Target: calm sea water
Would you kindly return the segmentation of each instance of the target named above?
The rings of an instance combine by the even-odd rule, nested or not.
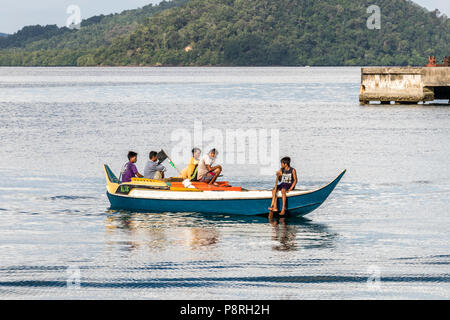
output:
[[[360,71],[356,68],[0,68],[0,267],[0,299],[80,298],[95,299],[116,298],[161,299],[315,299],[450,298],[450,168],[450,108],[441,105],[389,106],[358,106]],[[172,147],[171,134],[179,128],[193,130],[194,120],[202,120],[204,128],[233,129],[280,129],[280,155],[290,155],[299,174],[300,188],[314,188],[331,180],[345,167],[348,171],[335,191],[323,206],[303,219],[277,219],[270,221],[265,217],[213,216],[185,213],[149,214],[109,210],[102,165],[108,162],[117,173],[124,162],[128,149],[140,152],[138,167],[142,172],[147,151]],[[271,188],[274,177],[260,175],[256,165],[224,164],[224,180],[250,188]]]

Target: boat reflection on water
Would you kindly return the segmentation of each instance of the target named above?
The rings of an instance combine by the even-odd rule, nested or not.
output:
[[[327,226],[313,222],[304,218],[296,218],[282,217],[209,215],[189,213],[176,213],[156,214],[109,210],[105,223],[108,245],[121,245],[123,250],[132,251],[136,249],[159,250],[164,250],[183,247],[190,250],[211,249],[218,246],[221,241],[221,233],[227,233],[231,231],[240,237],[240,241],[254,242],[254,237],[258,237],[258,241],[271,241],[273,251],[296,251],[304,249],[332,247],[337,235],[329,230]]]
[[[190,228],[188,235],[189,243],[191,248],[194,249],[201,247],[205,247],[212,246],[217,244],[219,240],[219,231],[215,228]]]
[[[276,243],[271,247],[275,251],[295,251],[303,249],[322,248],[333,247],[336,234],[328,230],[327,226],[313,222],[307,219],[303,218],[274,217],[269,214],[268,221],[272,227],[272,240]]]
[[[140,248],[145,248],[153,250],[164,250],[175,246],[178,247],[182,246],[194,249],[199,249],[205,247],[211,247],[218,243],[219,239],[219,231],[212,225],[202,226],[202,224],[196,225],[191,217],[159,214],[134,213],[126,211],[116,211],[110,210],[105,222],[106,231],[108,238],[107,244],[112,245],[116,244],[125,245],[125,248],[131,251]]]
[[[105,223],[107,239],[106,244],[112,248],[118,246],[123,250],[132,251],[139,249],[147,249],[164,250],[167,246],[167,241],[168,241],[165,229],[157,224],[147,221],[135,213],[127,212],[115,212],[107,216]]]
[[[278,244],[272,246],[273,250],[278,251],[294,251],[298,250],[297,243],[297,227],[294,225],[290,225],[286,222],[286,218],[282,217],[278,219],[273,219],[273,217],[269,215],[269,222],[273,227],[273,231],[272,240],[279,242]]]

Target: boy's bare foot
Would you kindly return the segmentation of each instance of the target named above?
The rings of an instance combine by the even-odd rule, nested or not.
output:
[[[279,214],[280,216],[284,216],[285,214],[285,210],[283,209]]]

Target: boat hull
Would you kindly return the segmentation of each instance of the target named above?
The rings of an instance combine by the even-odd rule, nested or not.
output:
[[[271,201],[270,195],[258,198],[246,198],[246,191],[238,193],[241,194],[239,198],[221,199],[160,199],[154,198],[136,197],[125,195],[113,194],[108,191],[107,195],[111,205],[111,209],[122,209],[134,211],[159,213],[164,212],[189,212],[239,215],[260,215],[267,214]],[[300,194],[289,195],[287,199],[287,214],[294,216],[303,216],[318,208],[324,202],[334,189],[345,173],[345,169],[339,176],[327,185],[314,191],[303,192]],[[278,200],[278,207],[282,208],[281,197]],[[158,191],[161,192],[169,192],[167,191]]]

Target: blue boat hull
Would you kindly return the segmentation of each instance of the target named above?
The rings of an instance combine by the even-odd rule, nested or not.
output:
[[[209,213],[237,215],[258,215],[267,214],[271,200],[266,198],[262,199],[240,199],[204,200],[177,200],[137,198],[113,194],[106,192],[111,204],[111,209],[123,209],[133,211],[160,213],[163,212],[186,212]],[[292,216],[303,216],[318,208],[327,198],[338,184],[345,172],[345,169],[338,177],[327,185],[314,191],[303,194],[292,196],[287,199],[287,213]],[[281,199],[278,199],[278,208],[282,206]],[[245,191],[242,195],[245,196]]]

